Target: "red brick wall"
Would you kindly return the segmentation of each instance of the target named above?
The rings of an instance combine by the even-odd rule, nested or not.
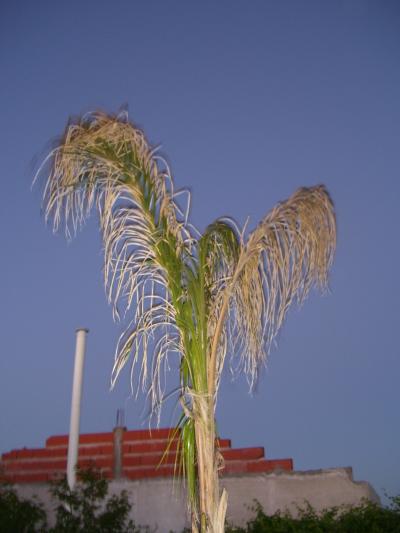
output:
[[[129,479],[138,479],[160,477],[170,477],[174,475],[177,444],[177,440],[172,441],[168,453],[164,454],[172,430],[167,428],[148,430],[125,430],[123,434],[122,449],[122,476]],[[25,448],[3,453],[0,464],[3,478],[14,483],[46,482],[61,478],[66,474],[68,438],[67,434],[49,437],[44,448],[36,449]],[[219,439],[219,447],[225,463],[222,474],[240,474],[269,472],[277,469],[289,471],[293,470],[293,459],[279,459],[269,460],[264,458],[264,447],[241,448],[237,449],[231,447],[231,441],[227,439]],[[104,477],[112,478],[114,463],[114,432],[103,433],[81,434],[79,441],[78,465],[83,468],[91,466],[99,470]]]

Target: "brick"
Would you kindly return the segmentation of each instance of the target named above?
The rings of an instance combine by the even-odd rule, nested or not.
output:
[[[231,461],[233,462],[229,462],[225,463],[224,468],[219,472],[223,475],[228,474],[239,474],[244,473],[246,472],[246,468],[247,462],[245,461]]]
[[[2,469],[0,472],[0,484],[6,484],[13,483],[12,476],[8,474]]]
[[[100,458],[94,458],[78,459],[78,466],[83,469],[90,468],[96,468],[94,469],[103,468],[108,468],[112,469],[113,467],[113,459],[111,458],[104,458],[98,457]]]
[[[157,440],[163,439],[167,440],[173,435],[175,430],[172,428],[155,428],[157,429],[143,430],[135,430],[125,431],[123,435],[123,442],[126,443],[129,441],[152,440]]]
[[[47,473],[37,473],[27,474],[23,473],[25,474],[17,474],[13,476],[12,475],[12,479],[13,483],[27,483],[46,482],[50,479]]]
[[[53,456],[51,450],[43,449],[22,449],[17,452],[17,457],[18,459],[25,458],[50,458]]]
[[[109,469],[103,468],[101,470],[101,475],[102,477],[110,480],[113,479],[114,475],[113,473],[113,469]]]
[[[216,443],[217,445],[220,449],[227,448],[231,448],[231,440],[229,439],[217,439]]]
[[[79,445],[86,445],[104,443],[108,443],[113,442],[113,432],[103,432],[99,433],[81,434],[79,438]],[[50,436],[46,441],[46,447],[64,446],[68,446],[68,442],[69,438],[67,435]]]
[[[67,447],[56,447],[54,448],[45,448],[51,455],[53,457],[67,457],[68,449]]]
[[[102,445],[98,446],[83,446],[79,447],[79,456],[85,456],[104,455],[108,455],[112,456],[113,454],[113,445]]]
[[[151,441],[152,440],[141,442],[134,442],[129,435],[123,439],[123,453],[150,453],[159,451],[164,452],[167,448],[167,447],[171,450],[176,450],[179,444],[179,439],[174,439],[171,443],[167,439]],[[224,449],[229,449],[231,445],[231,441],[228,439],[219,439],[216,443],[222,451]]]
[[[113,442],[114,436],[112,432],[102,432],[104,433],[100,433],[82,434],[80,435],[79,442],[80,445],[89,444],[108,443]]]
[[[13,459],[17,457],[18,450],[11,450],[10,452],[4,453],[2,455],[2,460],[4,460]]]
[[[130,479],[139,479],[172,476],[179,473],[179,465],[175,468],[176,454],[179,447],[179,437],[169,441],[175,430],[171,428],[124,431],[123,436],[123,474]],[[35,482],[44,482],[49,479],[64,477],[66,473],[68,435],[55,435],[47,439],[45,448],[26,448],[15,450],[2,454],[3,477],[10,477],[22,483]],[[225,459],[225,466],[221,474],[238,474],[262,472],[268,472],[278,469],[289,471],[293,469],[293,459],[264,460],[264,448],[259,447],[232,449],[230,439],[217,439],[216,444]],[[79,440],[79,455],[78,464],[83,468],[92,467],[100,470],[103,476],[113,478],[113,432],[82,434]],[[168,446],[168,453],[163,456]],[[160,462],[164,456],[164,462]]]
[[[46,439],[46,447],[61,446],[67,446],[68,444],[68,435],[58,435],[54,436],[51,436]]]
[[[135,444],[137,442],[143,441],[168,440],[175,430],[174,428],[155,428],[157,429],[135,430],[131,430],[123,432],[123,442]],[[107,432],[103,433],[84,434],[80,435],[79,444],[95,444],[101,442],[113,442],[113,432]],[[54,436],[50,436],[46,441],[46,447],[67,446],[68,444],[68,435],[56,435]],[[230,439],[218,439],[217,442],[220,448],[227,448],[231,447],[231,443]]]
[[[174,467],[170,466],[155,468],[138,468],[126,469],[128,468],[123,469],[123,476],[131,480],[136,479],[141,479],[163,477],[173,477],[175,472]]]
[[[150,465],[155,467],[168,464],[175,464],[177,455],[176,453],[169,453],[164,456],[164,454],[154,454],[130,455],[125,455],[123,458],[123,467],[137,466],[146,465]]]
[[[15,461],[7,464],[6,469],[7,472],[30,471],[35,470],[40,471],[44,471],[56,469],[66,469],[66,460],[61,460],[57,461]]]
[[[223,456],[226,461],[237,460],[244,460],[259,459],[264,457],[264,447],[254,447],[252,448],[243,448],[223,450],[221,452]]]
[[[292,471],[293,469],[293,459],[278,459],[276,460],[266,460],[255,462],[247,462],[247,472],[255,473],[256,472],[270,472],[275,470],[279,470]]]
[[[124,443],[122,449],[124,454],[130,453],[135,455],[135,453],[140,454],[145,453],[164,452],[169,444],[167,441],[155,442],[147,441],[149,442],[129,443]],[[178,445],[178,440],[173,440],[169,447],[171,451],[176,449]]]
[[[67,448],[55,448],[53,449],[43,448],[41,449],[25,449],[17,450],[11,454],[3,454],[3,462],[7,463],[16,461],[20,460],[33,459],[39,460],[44,459],[51,459],[55,457],[67,457]]]

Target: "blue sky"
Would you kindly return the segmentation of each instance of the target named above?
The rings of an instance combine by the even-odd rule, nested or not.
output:
[[[242,225],[249,215],[252,228],[278,200],[286,199],[298,186],[325,183],[335,201],[338,224],[338,247],[330,282],[331,295],[321,297],[313,292],[300,311],[292,309],[254,395],[250,396],[243,377],[233,382],[226,372],[219,397],[218,424],[221,435],[232,438],[235,446],[265,445],[268,458],[293,457],[297,470],[353,465],[355,478],[370,481],[379,493],[400,494],[399,370],[399,296],[400,40],[400,9],[397,1],[320,1],[118,2],[5,2],[0,7],[0,75],[2,206],[0,211],[1,269],[0,450],[41,446],[48,435],[68,432],[75,327],[89,327],[81,426],[83,432],[112,430],[117,408],[124,405],[129,428],[146,426],[143,398],[129,399],[129,370],[125,372],[113,393],[108,390],[115,343],[120,331],[103,296],[101,241],[95,215],[72,243],[46,229],[40,209],[41,187],[30,188],[33,174],[70,117],[98,108],[113,112],[126,105],[131,119],[145,131],[151,143],[162,145],[178,187],[189,187],[192,193],[192,221],[201,230],[217,217],[230,214]],[[167,405],[161,422],[165,426],[171,424],[173,405]]]

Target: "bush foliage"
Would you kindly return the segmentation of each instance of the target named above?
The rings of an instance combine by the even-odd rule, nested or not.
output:
[[[41,504],[34,499],[28,500],[20,498],[14,489],[6,485],[0,488],[0,533],[124,533],[139,533],[140,529],[128,518],[131,508],[126,492],[122,491],[119,495],[108,496],[108,481],[101,478],[93,469],[78,471],[79,482],[73,491],[70,490],[65,479],[54,484],[51,488],[51,493],[55,501],[55,525],[51,529],[48,525],[45,512]]]
[[[265,514],[261,506],[257,501],[254,507],[255,515],[247,524],[245,528],[227,527],[227,533],[301,533],[305,532],[322,533],[400,533],[400,496],[390,498],[391,506],[387,508],[366,500],[358,506],[348,506],[334,507],[327,509],[321,513],[317,513],[308,503],[305,508],[298,508],[298,516],[294,518],[288,513],[278,512],[271,516]]]
[[[58,503],[56,510],[56,525],[48,531],[52,533],[73,533],[77,532],[94,533],[138,533],[139,531],[128,517],[131,509],[127,494],[125,491],[107,498],[108,490],[108,481],[100,476],[92,469],[78,471],[79,482],[72,492],[65,479],[53,486],[51,493]]]
[[[34,499],[31,500],[20,498],[14,489],[8,485],[0,486],[0,533],[26,533],[47,531],[47,521],[45,512],[41,504]]]

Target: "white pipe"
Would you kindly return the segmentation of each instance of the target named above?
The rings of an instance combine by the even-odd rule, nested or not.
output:
[[[76,330],[76,344],[74,368],[71,408],[70,426],[68,450],[67,469],[67,479],[70,490],[73,490],[76,482],[76,468],[78,460],[79,431],[80,421],[80,409],[82,388],[83,374],[86,340],[86,335],[89,330],[84,328],[80,328]]]

